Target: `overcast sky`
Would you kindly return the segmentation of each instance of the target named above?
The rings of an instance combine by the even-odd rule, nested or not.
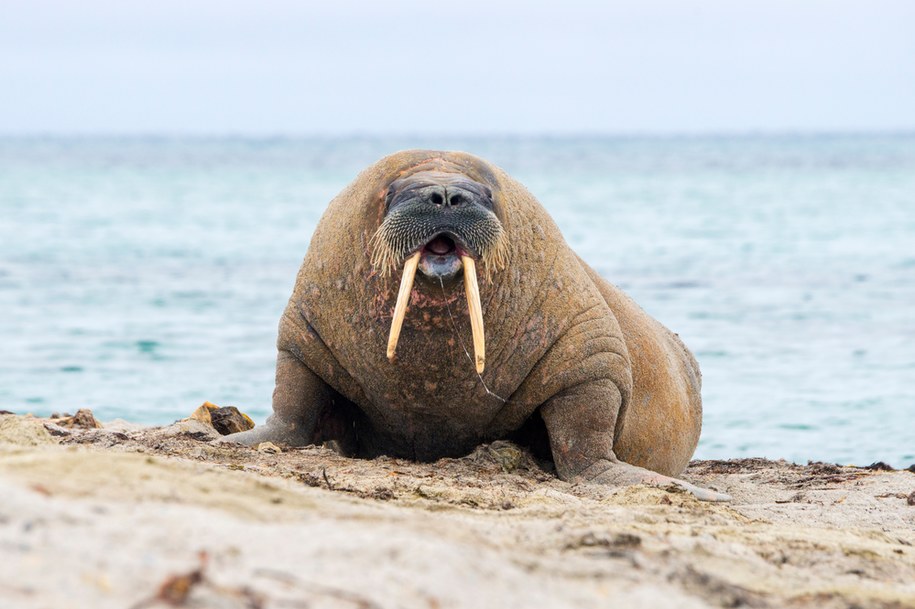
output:
[[[452,0],[417,2],[402,0],[307,0],[234,2],[230,0],[0,0],[0,133],[326,134],[644,133],[779,131],[842,131],[915,129],[915,0],[635,0],[627,2]]]

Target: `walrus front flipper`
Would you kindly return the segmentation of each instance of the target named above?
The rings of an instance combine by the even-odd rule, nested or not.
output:
[[[593,483],[605,484],[611,486],[624,486],[636,484],[645,484],[662,487],[673,485],[680,487],[689,492],[701,501],[723,502],[730,501],[731,497],[726,494],[696,486],[683,480],[662,475],[652,471],[617,460],[600,459],[584,471],[579,474],[578,478]]]
[[[728,501],[732,498],[725,494],[695,486],[685,481],[620,461],[613,451],[613,432],[621,401],[620,393],[611,382],[603,379],[574,386],[560,392],[541,407],[541,413],[549,436],[551,449],[557,472],[560,478],[567,481],[580,480],[614,486],[624,486],[638,484],[661,486],[675,485],[685,489],[702,501]]]
[[[224,437],[221,441],[253,445],[266,441],[294,446],[304,446],[312,443],[316,423],[319,415],[330,403],[331,388],[288,351],[280,350],[277,357],[276,376],[276,384],[273,396],[273,412],[264,425],[247,431],[235,433]]]
[[[308,444],[307,436],[302,434],[298,426],[279,419],[274,415],[270,415],[263,426],[258,426],[250,430],[235,433],[219,438],[213,442],[223,443],[227,442],[255,446],[263,442],[269,442],[291,446],[303,446]]]

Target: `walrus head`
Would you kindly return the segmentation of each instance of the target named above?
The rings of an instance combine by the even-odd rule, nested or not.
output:
[[[385,198],[385,217],[372,239],[372,263],[379,275],[388,276],[403,262],[404,269],[392,322],[387,353],[389,359],[393,359],[417,269],[426,277],[442,284],[453,281],[462,269],[473,333],[477,371],[482,372],[485,361],[485,348],[482,313],[475,262],[481,262],[487,275],[503,267],[506,247],[503,227],[494,211],[493,194],[491,188],[460,173],[424,170],[394,181],[388,188]]]

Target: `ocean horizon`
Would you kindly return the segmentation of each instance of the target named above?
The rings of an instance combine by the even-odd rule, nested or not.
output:
[[[366,166],[383,155],[405,148],[461,149],[485,157],[524,183],[555,219],[572,248],[608,280],[626,290],[645,310],[683,338],[703,368],[704,430],[695,458],[762,457],[867,464],[880,460],[902,468],[915,460],[915,131],[873,133],[685,134],[436,136],[0,135],[0,341],[0,409],[41,415],[90,407],[98,417],[161,425],[186,416],[204,401],[237,406],[261,423],[270,411],[277,323],[316,224],[328,202]]]

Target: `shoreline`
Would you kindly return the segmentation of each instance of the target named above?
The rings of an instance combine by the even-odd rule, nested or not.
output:
[[[220,435],[203,421],[187,419],[165,427],[144,427],[123,423],[65,427],[45,418],[0,414],[0,563],[0,597],[17,607],[78,606],[107,607],[453,607],[508,606],[593,607],[613,605],[640,607],[915,607],[915,472],[814,463],[803,465],[757,458],[691,462],[684,479],[731,494],[731,504],[700,503],[685,492],[642,486],[618,489],[559,481],[519,447],[503,442],[481,447],[467,457],[421,464],[393,458],[349,459],[323,448],[248,447],[210,443]]]

